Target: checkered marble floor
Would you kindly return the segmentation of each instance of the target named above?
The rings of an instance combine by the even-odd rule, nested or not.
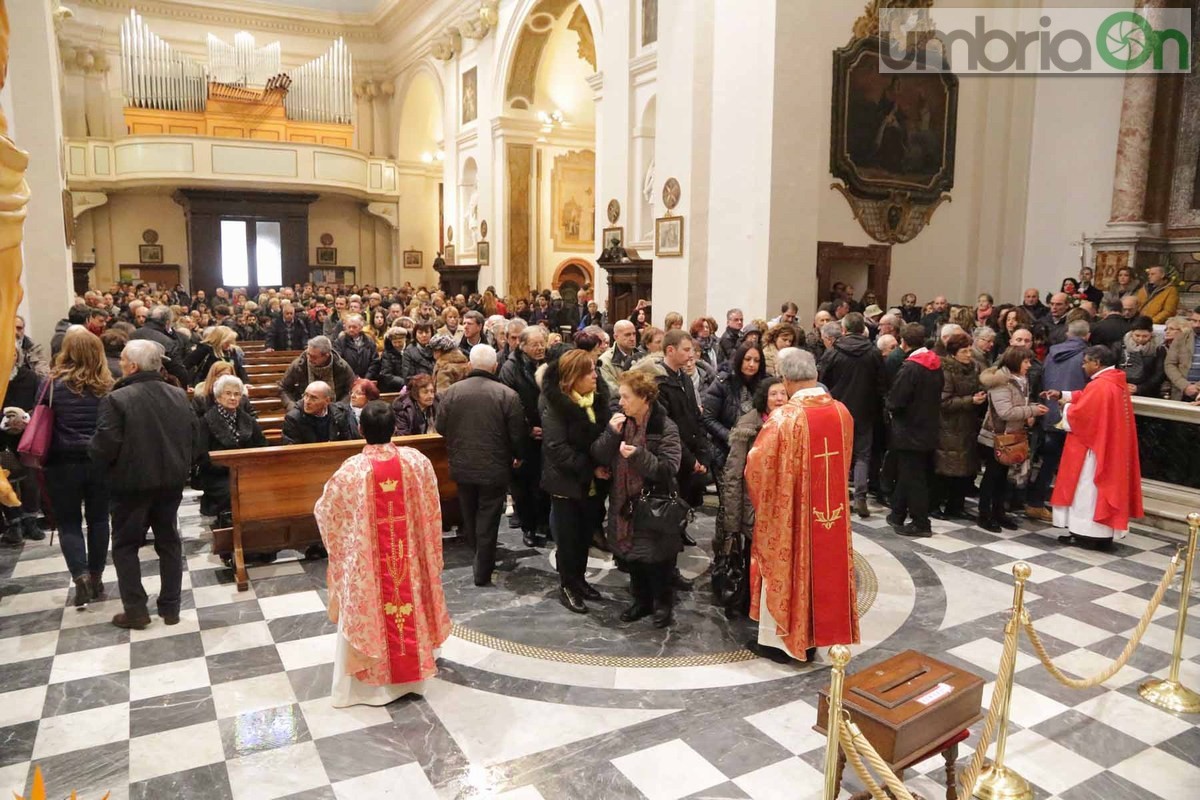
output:
[[[324,561],[283,560],[251,569],[252,590],[238,593],[229,572],[211,555],[195,497],[189,493],[181,513],[187,563],[180,625],[129,632],[107,624],[120,603],[110,600],[79,611],[69,606],[68,578],[58,547],[39,542],[0,551],[0,795],[28,792],[33,764],[40,765],[51,797],[121,798],[223,800],[422,798],[773,798],[820,798],[824,739],[814,732],[816,692],[829,678],[822,665],[763,673],[764,661],[725,664],[726,684],[689,684],[686,671],[661,671],[660,689],[578,682],[560,666],[536,661],[525,673],[474,645],[452,639],[443,651],[440,671],[423,698],[407,698],[383,708],[332,709],[328,700],[335,630],[325,615]],[[871,615],[902,607],[907,617],[893,635],[854,657],[852,672],[907,648],[923,650],[985,677],[987,702],[999,657],[1013,563],[1022,559],[1033,565],[1029,608],[1051,654],[1068,672],[1091,674],[1120,652],[1177,545],[1173,537],[1146,529],[1132,534],[1109,555],[1060,546],[1040,524],[995,536],[964,523],[937,522],[933,539],[907,540],[890,533],[878,508],[872,519],[855,523],[857,537],[881,548],[908,573],[911,597],[899,598],[883,583]],[[1033,783],[1038,800],[1195,800],[1200,784],[1200,719],[1174,716],[1141,702],[1135,689],[1145,676],[1166,674],[1179,599],[1173,588],[1129,666],[1101,688],[1065,689],[1044,671],[1024,641],[1017,665],[1007,762]],[[1193,600],[1182,674],[1185,684],[1200,689],[1200,609]],[[908,773],[908,786],[928,798],[944,797],[940,757]],[[156,589],[157,564],[151,547],[142,550],[148,592]],[[514,591],[506,601],[517,613],[530,599]],[[711,535],[711,517],[697,522],[702,541]],[[859,786],[848,774],[844,796]]]

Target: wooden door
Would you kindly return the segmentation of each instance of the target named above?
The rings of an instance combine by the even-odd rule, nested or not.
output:
[[[890,279],[891,245],[847,246],[839,242],[819,242],[817,257],[818,297],[821,303],[830,299],[830,290],[837,280],[855,285],[855,299],[860,300],[867,291],[874,292],[877,304],[886,309],[888,305],[888,286]]]

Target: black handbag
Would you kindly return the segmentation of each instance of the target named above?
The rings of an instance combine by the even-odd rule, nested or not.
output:
[[[749,576],[750,542],[743,534],[736,532],[728,535],[726,542],[727,551],[714,556],[711,575],[712,585],[716,603],[724,609],[727,618],[745,617],[749,614],[750,601]]]
[[[667,493],[645,489],[636,497],[631,499],[631,520],[634,530],[669,536],[681,536],[692,516],[692,509],[673,488]]]

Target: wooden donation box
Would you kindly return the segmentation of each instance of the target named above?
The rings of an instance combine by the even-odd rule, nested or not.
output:
[[[846,677],[843,703],[851,718],[885,761],[895,769],[906,767],[940,751],[944,746],[981,717],[983,679],[912,649]],[[829,691],[826,687],[819,694],[817,729],[825,733],[828,717]]]

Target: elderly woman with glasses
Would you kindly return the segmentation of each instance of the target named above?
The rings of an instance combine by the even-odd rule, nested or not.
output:
[[[231,501],[228,468],[214,464],[210,457],[211,452],[266,446],[267,441],[256,419],[241,406],[245,388],[243,382],[234,375],[223,375],[215,380],[212,388],[213,402],[201,416],[199,456],[197,460],[200,486],[204,493],[201,499],[200,510],[203,515],[215,516],[231,509]]]

